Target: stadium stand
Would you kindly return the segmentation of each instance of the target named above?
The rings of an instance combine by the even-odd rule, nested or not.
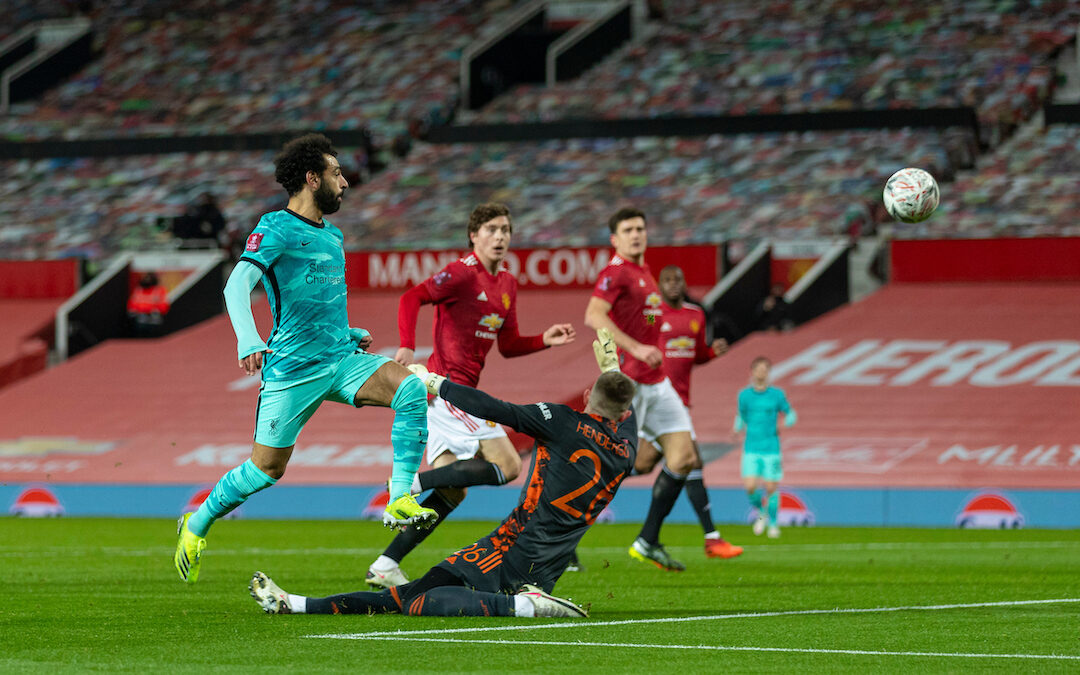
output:
[[[101,56],[73,78],[33,103],[16,106],[12,116],[0,121],[0,135],[13,140],[253,132],[299,128],[357,129],[366,126],[383,142],[407,130],[410,124],[439,124],[450,118],[456,99],[457,58],[462,48],[478,36],[482,25],[492,16],[488,3],[464,0],[360,4],[339,0],[324,2],[202,0],[195,2],[106,2],[91,14],[100,37]],[[17,15],[35,18],[35,10],[28,8]],[[508,3],[493,3],[494,10]]]
[[[346,248],[455,248],[461,246],[461,227],[469,205],[493,199],[513,204],[517,245],[606,245],[605,222],[612,204],[634,202],[647,211],[657,227],[651,236],[654,244],[685,244],[770,236],[787,238],[844,234],[850,220],[867,209],[858,199],[874,204],[885,178],[904,162],[914,162],[939,174],[952,168],[941,133],[933,131],[855,131],[851,132],[744,135],[733,137],[602,139],[524,143],[422,145],[407,158],[348,195],[349,205],[331,219],[346,233]],[[103,256],[116,251],[170,246],[170,239],[159,220],[174,218],[203,191],[214,192],[230,222],[246,235],[263,212],[281,207],[284,195],[273,180],[272,151],[156,155],[108,158],[0,161],[0,193],[11,196],[0,204],[0,240],[8,257]],[[355,165],[354,152],[345,148],[341,158],[346,169]]]
[[[1034,3],[953,0],[933,5],[841,0],[794,2],[697,2],[693,0],[674,0],[664,3],[666,17],[646,40],[622,49],[578,79],[549,88],[526,86],[512,90],[467,119],[486,122],[522,122],[585,118],[611,118],[795,112],[831,110],[975,106],[984,124],[1010,126],[1029,117],[1052,90],[1051,56],[1075,34],[1080,7],[1066,1]]]
[[[1080,227],[1076,215],[1080,210],[1080,125],[1052,125],[1047,127],[1030,127],[1005,145],[982,159],[978,171],[959,173],[955,182],[948,186],[950,197],[942,201],[940,213],[918,225],[896,224],[895,234],[902,238],[1075,236],[1080,235]]]

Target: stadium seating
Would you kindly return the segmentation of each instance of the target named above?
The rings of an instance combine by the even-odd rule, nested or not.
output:
[[[937,171],[949,164],[939,134],[933,132],[859,132],[745,135],[732,137],[605,139],[527,143],[428,145],[349,195],[343,209],[331,219],[344,231],[348,248],[460,247],[463,222],[472,204],[494,199],[511,203],[515,214],[515,242],[519,245],[607,244],[606,219],[615,204],[634,203],[647,211],[656,228],[650,238],[656,244],[684,244],[719,241],[727,237],[839,235],[863,198],[870,199],[892,171],[910,161]],[[167,246],[169,238],[157,222],[177,215],[203,191],[214,192],[231,224],[246,234],[263,212],[283,206],[284,195],[273,179],[272,152],[224,152],[95,159],[0,162],[0,191],[17,197],[0,203],[0,240],[8,257],[48,257],[77,254],[99,256],[114,250]],[[352,161],[348,149],[341,154],[347,169]]]
[[[915,225],[896,224],[896,236],[907,238],[1035,236],[1080,236],[1080,223],[1076,217],[1080,207],[1080,125],[1054,125],[1045,128],[1031,130],[984,158],[978,171],[959,174],[955,182],[945,187],[939,213],[925,222]]]
[[[220,134],[303,128],[358,129],[366,125],[383,141],[403,131],[413,120],[442,121],[451,113],[456,97],[457,60],[460,50],[474,38],[491,14],[470,0],[393,2],[361,5],[345,1],[296,3],[291,0],[228,2],[221,0],[184,3],[170,1],[162,3],[111,3],[93,16],[102,43],[102,57],[35,103],[16,106],[14,115],[0,122],[0,135],[11,139],[84,138],[172,134]]]
[[[512,90],[470,118],[484,122],[519,122],[582,118],[614,118],[821,111],[826,110],[975,106],[986,124],[1012,124],[1029,116],[1046,96],[1051,84],[1050,55],[1074,35],[1080,11],[1075,2],[1030,3],[956,0],[940,3],[903,3],[886,6],[872,0],[698,2],[694,0],[665,1],[667,19],[645,39],[623,49],[577,79],[551,88],[527,86]]]

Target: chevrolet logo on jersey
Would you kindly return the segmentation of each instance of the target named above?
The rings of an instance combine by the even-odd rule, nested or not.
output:
[[[15,457],[42,456],[54,453],[63,454],[102,454],[114,448],[116,443],[104,442],[82,441],[76,438],[68,437],[25,437],[15,440],[0,440],[0,457]]]
[[[691,338],[687,336],[680,336],[665,341],[665,349],[664,356],[667,358],[693,358],[695,355],[695,341]]]
[[[485,314],[481,319],[479,324],[487,330],[477,330],[476,337],[492,340],[498,337],[497,330],[502,327],[502,317],[492,311],[490,314]]]
[[[646,308],[642,311],[648,324],[651,325],[655,323],[656,317],[662,314],[661,305],[662,302],[661,297],[656,291],[648,295],[645,300]]]

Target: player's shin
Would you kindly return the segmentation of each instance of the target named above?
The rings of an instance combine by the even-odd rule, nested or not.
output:
[[[221,478],[196,512],[189,518],[187,526],[192,533],[203,538],[214,521],[223,517],[245,501],[252,494],[275,484],[278,481],[260,470],[250,459],[228,472]]]
[[[400,607],[391,590],[386,590],[377,592],[369,592],[365,591],[341,594],[320,598],[306,597],[305,609],[303,613],[312,614],[364,614],[397,613],[401,611]]]
[[[776,526],[780,501],[780,496],[778,491],[775,491],[768,496],[767,505],[768,526]]]
[[[497,464],[485,460],[479,457],[473,457],[466,460],[459,460],[438,468],[423,472],[419,474],[419,483],[421,490],[436,489],[446,487],[464,487],[478,485],[504,485],[507,481],[504,474]]]
[[[431,589],[413,598],[406,609],[408,614],[416,616],[515,616],[515,597],[506,594],[477,591],[462,587],[444,586]]]
[[[687,475],[685,483],[685,492],[698,517],[705,534],[715,533],[716,529],[711,514],[711,508],[708,493],[703,483],[702,469],[695,469]]]
[[[639,537],[649,544],[656,544],[659,539],[659,531],[664,519],[667,517],[684,486],[686,475],[675,475],[665,464],[654,484],[649,511]]]
[[[391,433],[394,459],[389,491],[391,503],[399,497],[409,492],[415,475],[420,464],[427,440],[427,407],[426,390],[422,382],[415,375],[404,379],[394,395],[390,406],[395,412]]]

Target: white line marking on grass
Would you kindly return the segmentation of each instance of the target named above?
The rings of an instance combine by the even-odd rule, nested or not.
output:
[[[1067,598],[954,604],[865,608],[843,608],[796,610],[694,616],[686,617],[670,617],[591,622],[569,622],[534,624],[520,624],[497,626],[403,631],[379,631],[363,633],[321,634],[301,636],[307,638],[346,639],[357,640],[388,637],[423,636],[468,633],[556,629],[580,629],[584,628],[661,623],[680,623],[684,622],[807,615],[875,613],[907,611],[934,611],[956,609],[1025,606],[1047,604],[1078,603],[1080,598]]]
[[[990,541],[986,542],[896,542],[817,544],[779,544],[745,545],[745,549],[750,552],[819,551],[841,551],[908,550],[913,551],[941,549],[969,550],[974,549],[1049,549],[1080,547],[1080,541],[1044,541],[1012,542]],[[83,547],[74,545],[34,548],[27,548],[15,546],[0,546],[0,557],[101,555],[120,556],[157,556],[169,548]],[[315,555],[338,556],[365,556],[383,552],[383,548],[364,547],[342,548],[318,547],[302,549],[280,549],[257,547],[238,548],[215,548],[207,551],[205,555],[219,556],[234,555],[308,556]],[[587,552],[603,554],[625,554],[626,547],[586,547]],[[666,546],[668,550],[699,551],[701,546]]]
[[[466,644],[485,644],[512,645],[516,647],[522,645],[542,645],[579,647],[592,646],[599,647],[696,650],[799,653],[892,656],[941,657],[1017,659],[1080,660],[1080,655],[967,653],[898,651],[827,649],[817,648],[794,648],[705,645],[639,644],[591,642],[526,640],[508,642],[504,640],[375,636],[371,640]]]

